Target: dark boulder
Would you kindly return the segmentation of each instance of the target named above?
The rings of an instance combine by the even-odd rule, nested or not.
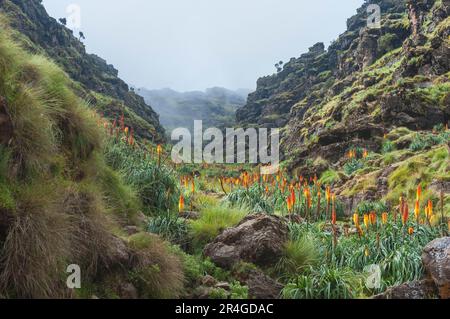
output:
[[[277,262],[282,253],[283,247],[288,238],[288,229],[287,225],[281,218],[264,214],[248,215],[242,222],[235,227],[227,229],[221,234],[211,243],[206,246],[204,250],[204,255],[211,258],[213,262],[220,266],[228,269],[240,261],[249,262],[259,266],[270,266]]]

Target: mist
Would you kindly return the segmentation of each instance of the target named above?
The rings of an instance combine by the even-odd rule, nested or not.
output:
[[[321,41],[327,45],[346,29],[345,22],[364,1],[360,0],[337,1],[333,0],[234,0],[221,1],[201,0],[135,0],[121,1],[99,0],[77,0],[76,4],[81,8],[81,29],[86,37],[85,43],[88,51],[104,58],[118,69],[122,78],[134,86],[152,89],[171,88],[179,91],[202,90],[206,88],[218,86],[233,89],[254,89],[258,78],[275,72],[274,64],[281,60],[286,62],[292,57],[297,57],[315,43]],[[44,0],[43,3],[51,16],[57,18],[67,17],[66,8],[74,0]]]

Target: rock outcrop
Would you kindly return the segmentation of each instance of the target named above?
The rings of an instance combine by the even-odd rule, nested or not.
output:
[[[427,245],[424,249],[422,256],[422,261],[429,277],[434,283],[437,288],[439,295],[442,299],[450,299],[450,237],[446,237],[444,238],[436,239]]]
[[[415,281],[403,284],[398,286],[392,287],[382,294],[376,296],[372,299],[428,299],[436,297],[436,288],[431,280],[422,280],[418,281]]]
[[[237,111],[237,120],[244,125],[255,125],[284,128],[281,144],[284,159],[288,160],[291,168],[296,168],[306,175],[311,172],[320,174],[325,166],[315,165],[320,158],[331,164],[342,158],[350,147],[363,147],[378,153],[383,135],[396,127],[404,126],[412,130],[428,130],[439,124],[447,123],[450,119],[449,95],[447,86],[450,56],[450,25],[448,21],[450,12],[450,1],[377,0],[366,2],[347,23],[347,30],[325,50],[323,44],[317,44],[305,54],[288,62],[280,72],[258,80],[256,92],[250,94],[247,105]],[[381,28],[373,28],[367,23],[370,13],[368,9],[369,4],[379,5],[381,10]]]
[[[204,255],[211,258],[214,263],[221,267],[230,269],[232,266],[241,261],[249,262],[262,267],[272,265],[277,262],[282,253],[283,246],[288,238],[288,228],[286,223],[281,219],[277,217],[264,214],[257,214],[246,217],[238,226],[226,230],[221,234],[211,243],[206,246],[204,250]]]

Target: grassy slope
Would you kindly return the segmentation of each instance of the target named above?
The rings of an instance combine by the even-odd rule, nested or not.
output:
[[[8,22],[14,29],[12,35],[16,41],[20,42],[27,51],[49,57],[65,71],[71,77],[76,94],[89,101],[92,106],[96,107],[97,111],[107,118],[116,119],[123,113],[125,117],[126,125],[134,128],[137,136],[156,142],[164,140],[164,131],[160,125],[157,114],[149,106],[145,104],[142,98],[129,90],[128,85],[117,77],[117,70],[95,55],[87,54],[84,45],[73,35],[71,31],[52,18],[48,16],[42,4],[34,0],[28,0],[23,2],[7,0],[0,3],[0,11],[8,18]]]
[[[119,284],[132,281],[137,287],[141,296],[164,297],[176,296],[182,288],[182,272],[179,258],[169,252],[167,245],[156,237],[147,238],[141,245],[135,245],[136,238],[128,238],[121,226],[137,224],[135,217],[143,204],[133,186],[124,182],[120,172],[116,172],[106,164],[103,156],[105,139],[104,132],[98,125],[99,118],[73,90],[74,84],[60,68],[42,56],[28,54],[11,39],[11,31],[3,24],[0,33],[0,112],[10,130],[2,131],[0,154],[0,297],[76,297],[65,285],[66,277],[65,270],[68,264],[76,263],[82,267],[82,288],[78,294],[84,297],[91,297],[93,293],[100,297],[110,297],[121,296]],[[121,249],[137,259],[132,264],[120,257]],[[154,272],[155,267],[159,267],[162,271]]]

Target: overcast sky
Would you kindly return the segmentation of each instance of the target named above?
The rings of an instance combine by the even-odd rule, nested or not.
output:
[[[315,43],[321,41],[327,45],[346,29],[346,21],[364,1],[360,0],[160,0],[43,0],[44,4],[51,16],[58,18],[66,16],[66,9],[69,4],[76,3],[81,9],[81,29],[86,37],[85,42],[88,52],[95,53],[104,58],[118,69],[122,78],[132,85],[149,89],[170,88],[183,91],[190,90],[201,90],[208,87],[221,86],[232,89],[243,88],[255,89],[257,77],[270,74],[275,71],[274,64],[280,60],[287,61],[292,57],[297,57]]]

